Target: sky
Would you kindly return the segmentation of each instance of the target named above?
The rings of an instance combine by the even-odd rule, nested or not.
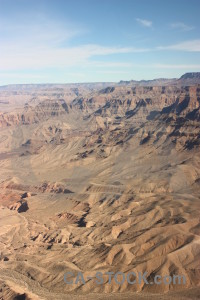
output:
[[[26,83],[62,83],[85,82],[116,82],[122,80],[137,80],[159,78],[176,78],[187,72],[200,72],[200,0],[194,0],[71,0],[0,0],[0,85]]]

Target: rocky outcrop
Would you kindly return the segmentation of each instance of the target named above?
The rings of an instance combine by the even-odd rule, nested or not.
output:
[[[26,212],[29,208],[28,209],[28,204],[26,200],[22,200],[18,201],[11,205],[9,207],[10,210],[15,210],[19,213]]]

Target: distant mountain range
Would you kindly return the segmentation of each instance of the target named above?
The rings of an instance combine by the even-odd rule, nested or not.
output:
[[[169,79],[165,78],[161,78],[150,80],[145,80],[135,81],[137,80],[123,81],[123,80],[119,82],[120,85],[143,86],[154,86],[173,85],[183,86],[188,85],[193,85],[200,84],[200,72],[192,72],[190,73],[186,73],[179,78],[175,78]]]
[[[186,73],[179,78],[159,78],[151,80],[139,80],[141,81],[134,80],[126,81],[122,80],[118,83],[114,82],[100,82],[72,83],[65,83],[67,84],[54,83],[48,84],[50,83],[40,84],[12,84],[8,85],[0,86],[0,90],[31,90],[36,88],[39,89],[46,89],[57,88],[57,89],[65,87],[76,88],[80,87],[84,87],[91,90],[96,89],[102,89],[108,87],[116,86],[120,85],[120,86],[124,85],[133,86],[166,86],[170,85],[183,86],[190,86],[198,84],[200,84],[200,72],[193,72],[189,73]]]

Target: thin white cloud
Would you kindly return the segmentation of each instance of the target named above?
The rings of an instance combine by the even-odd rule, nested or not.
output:
[[[91,61],[86,64],[90,67],[101,68],[131,68],[135,65],[133,63],[127,62],[121,62],[115,61],[111,62],[107,61]]]
[[[182,22],[174,22],[176,23],[171,23],[170,26],[172,29],[176,29],[182,31],[190,31],[194,29],[195,28],[194,26],[190,26]]]
[[[152,21],[144,19],[138,18],[136,18],[136,21],[141,25],[145,27],[152,27]]]
[[[147,49],[140,49],[129,47],[109,47],[98,45],[89,44],[87,45],[82,45],[74,47],[67,47],[61,48],[57,47],[53,48],[47,46],[39,47],[28,48],[24,45],[21,47],[16,49],[14,46],[9,49],[5,47],[1,52],[0,57],[0,69],[5,71],[10,70],[38,69],[43,68],[55,67],[57,68],[77,66],[81,67],[88,64],[91,58],[100,56],[104,56],[116,54],[125,54],[129,53],[144,52],[149,50]]]
[[[193,52],[200,52],[200,39],[195,39],[197,40],[184,41],[184,42],[171,45],[167,46],[162,46],[155,48],[158,50],[174,50],[178,51]]]
[[[162,69],[181,69],[192,70],[196,69],[200,70],[200,65],[198,64],[155,64],[153,65],[149,65],[149,67],[152,67]]]
[[[52,47],[62,43],[67,42],[74,37],[84,34],[87,30],[79,27],[75,24],[69,23],[63,23],[60,21],[53,21],[44,17],[42,18],[38,18],[28,21],[18,20],[17,24],[13,24],[5,20],[0,20],[0,40],[2,47],[5,43],[5,47],[13,47],[17,48],[24,44],[27,47],[37,46],[40,47],[47,45]]]
[[[95,73],[104,74],[127,74],[131,73],[127,71],[116,70],[118,71],[114,70],[99,70],[101,71],[98,70],[94,72],[97,72]]]
[[[9,22],[5,19],[0,21],[0,70],[4,71],[29,70],[33,70],[49,68],[63,68],[75,66],[82,67],[90,63],[95,57],[102,56],[118,54],[137,53],[149,51],[149,49],[141,48],[114,46],[107,46],[95,44],[83,44],[76,46],[72,45],[71,40],[76,37],[83,36],[89,31],[82,26],[57,20],[53,20],[43,15],[41,15],[24,19],[22,18],[16,23]]]

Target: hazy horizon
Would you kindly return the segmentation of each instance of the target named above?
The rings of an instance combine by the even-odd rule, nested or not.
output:
[[[45,82],[31,83],[33,82],[27,83],[12,83],[0,85],[0,87],[12,85],[65,85],[82,84],[88,84],[109,83],[117,84],[118,83],[121,81],[123,82],[130,81],[134,81],[138,82],[142,81],[146,81],[163,80],[178,79],[184,74],[181,74],[180,77],[162,78],[145,79],[138,80],[136,79],[130,79],[124,80],[122,79],[118,81],[86,81],[78,82],[80,81],[74,82]],[[196,73],[200,73],[200,72],[194,72]],[[191,73],[190,71],[189,73]]]

